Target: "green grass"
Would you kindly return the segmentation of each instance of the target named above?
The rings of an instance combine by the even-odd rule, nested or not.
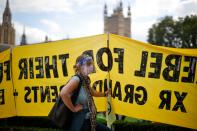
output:
[[[58,129],[50,123],[50,121],[45,117],[30,117],[32,118],[26,117],[13,117],[15,118],[0,119],[0,131],[64,131],[60,129]],[[113,125],[115,129],[115,131],[120,131],[118,130],[127,131],[135,130],[137,131],[141,130],[146,131],[156,131],[154,130],[163,131],[169,131],[167,130],[174,131],[178,131],[187,129],[188,130],[192,130],[190,129],[184,128],[170,125],[158,123],[153,123],[149,121],[146,121],[129,117],[127,117],[123,120],[116,120]],[[106,121],[105,116],[103,113],[99,113],[97,116],[97,121],[101,123],[106,124]]]
[[[6,130],[7,131],[7,130],[16,131],[64,131],[60,129],[47,128],[33,127],[18,127],[12,126],[14,127],[11,126],[7,126],[9,127],[0,127],[0,130],[2,131]]]

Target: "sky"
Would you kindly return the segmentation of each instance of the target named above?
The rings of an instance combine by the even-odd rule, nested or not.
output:
[[[19,46],[24,27],[27,38],[28,44],[44,42],[46,34],[51,41],[58,40],[70,38],[75,38],[94,35],[103,34],[103,12],[104,4],[106,3],[108,7],[108,15],[112,14],[114,8],[116,8],[121,0],[9,0],[12,14],[12,22],[16,31],[16,44]],[[128,6],[130,6],[132,15],[131,30],[133,39],[145,42],[147,41],[148,29],[161,18],[167,15],[173,16],[173,18],[178,19],[178,17],[185,17],[186,15],[197,14],[197,0],[122,0],[123,6],[124,15],[126,16]],[[6,0],[0,0],[0,24],[2,21],[2,17],[6,2]]]

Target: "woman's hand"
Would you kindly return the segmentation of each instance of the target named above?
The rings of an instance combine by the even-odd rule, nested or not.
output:
[[[104,96],[112,95],[111,94],[111,89],[107,89],[109,90],[105,91]]]
[[[111,94],[111,89],[109,89],[103,93],[101,92],[99,92],[93,89],[96,87],[96,84],[93,84],[93,87],[89,89],[91,89],[91,94],[95,97],[103,97],[107,96]]]
[[[78,112],[82,110],[83,108],[84,107],[80,104],[77,104],[74,109],[74,112]]]

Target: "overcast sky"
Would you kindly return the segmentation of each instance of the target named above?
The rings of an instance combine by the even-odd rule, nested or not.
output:
[[[12,21],[14,25],[16,32],[16,43],[19,44],[23,30],[23,27],[25,27],[27,38],[27,43],[35,43],[44,41],[46,34],[50,40],[56,40],[68,38],[73,38],[94,35],[103,33],[103,11],[104,3],[108,4],[108,11],[110,15],[113,9],[119,4],[120,0],[9,0],[12,14]],[[122,0],[124,9],[124,14],[126,15],[128,6],[131,5],[132,19],[131,28],[132,34],[132,38],[137,40],[147,42],[147,33],[152,24],[158,21],[158,19],[167,15],[171,15],[175,18],[182,17],[192,14],[197,14],[197,0]],[[0,0],[0,19],[2,22],[2,15],[6,4],[6,0]]]

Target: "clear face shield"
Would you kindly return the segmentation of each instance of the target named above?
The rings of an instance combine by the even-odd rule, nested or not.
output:
[[[79,63],[79,64],[83,66],[84,73],[87,74],[95,73],[96,72],[95,67],[94,61],[93,60],[91,56],[88,55],[84,57]]]
[[[95,72],[95,68],[93,60],[90,61],[86,63],[86,67],[88,68],[88,73],[90,74]]]

